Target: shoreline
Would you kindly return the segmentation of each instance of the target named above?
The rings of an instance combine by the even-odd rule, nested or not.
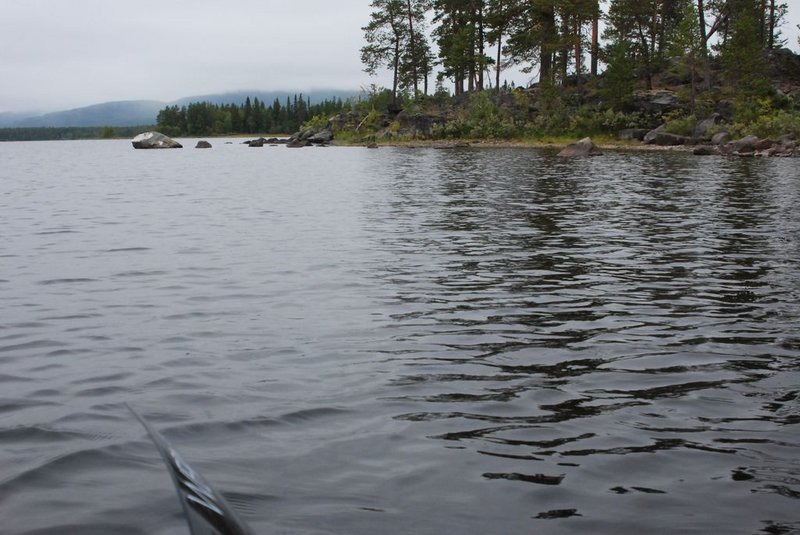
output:
[[[385,141],[370,143],[377,147],[422,148],[447,149],[474,147],[479,148],[527,148],[559,150],[576,141],[512,140],[494,140],[455,139],[451,140],[409,140]],[[646,144],[639,142],[601,142],[594,142],[598,148],[603,151],[662,152],[682,152],[691,153],[694,147],[689,145],[667,146]],[[331,145],[346,146],[364,146],[369,144],[362,142],[338,142],[334,139]]]

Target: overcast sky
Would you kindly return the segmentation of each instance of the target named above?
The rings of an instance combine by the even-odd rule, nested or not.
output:
[[[65,109],[114,100],[145,99],[167,101],[186,96],[248,89],[305,91],[322,88],[357,89],[374,81],[363,72],[358,52],[363,43],[362,27],[369,21],[369,0],[39,0],[0,0],[0,112]],[[790,23],[783,27],[793,49],[798,51],[796,26],[800,21],[800,11],[791,0]],[[388,73],[376,81],[381,85],[390,84]],[[520,84],[526,76],[511,75]]]

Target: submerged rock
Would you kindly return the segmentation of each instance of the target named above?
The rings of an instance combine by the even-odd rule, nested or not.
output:
[[[697,145],[693,150],[694,155],[704,156],[715,155],[719,154],[719,149],[717,146],[709,145]]]
[[[135,149],[153,149],[176,148],[182,148],[181,144],[165,135],[158,132],[145,132],[138,135],[132,140],[132,144]]]
[[[212,146],[208,141],[204,140],[199,140],[201,141],[198,141],[195,147],[196,148],[212,148]]]
[[[312,146],[312,142],[307,139],[296,139],[289,141],[286,145],[287,148],[301,148],[305,147]]]
[[[599,148],[592,142],[591,138],[587,137],[568,145],[557,155],[563,157],[582,157],[602,154]]]

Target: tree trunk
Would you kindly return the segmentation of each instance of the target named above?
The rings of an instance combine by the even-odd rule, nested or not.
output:
[[[598,73],[599,38],[599,15],[596,14],[593,18],[592,22],[591,49],[591,76],[596,77]],[[598,7],[598,14],[599,12],[599,5]]]
[[[690,76],[691,84],[690,82],[691,100],[691,114],[695,116],[696,106],[696,81],[695,66],[693,59],[690,68]]]
[[[540,45],[540,73],[539,78],[540,82],[552,79],[552,53],[549,44],[542,42]],[[554,5],[551,3],[540,11],[542,23],[543,34],[547,36],[554,36],[556,31]]]
[[[392,100],[392,104],[396,106],[397,96],[398,79],[399,71],[400,47],[400,42],[398,38],[395,41],[395,46],[393,68],[393,77]]]
[[[646,90],[653,90],[652,81],[652,51],[648,46],[648,40],[640,24],[637,29],[642,47],[643,58],[645,69]]]
[[[653,0],[652,4],[651,25],[649,30],[650,36],[650,57],[654,56],[656,48],[657,39],[658,33],[658,0]]]
[[[576,18],[574,25],[574,31],[575,41],[574,45],[575,63],[575,69],[577,84],[580,85],[580,79],[582,64],[583,49],[582,48],[582,34],[580,21]]]
[[[711,69],[708,51],[708,41],[707,28],[705,18],[705,11],[704,0],[697,0],[698,19],[701,42],[701,56],[703,72],[703,86],[704,90],[710,90],[711,86]]]
[[[561,41],[560,45],[559,62],[560,63],[559,67],[562,83],[567,77],[568,67],[570,52],[568,43],[563,42],[565,38],[569,33],[569,26],[566,17],[563,17],[561,21],[561,32],[559,37]]]
[[[416,49],[415,36],[413,21],[413,16],[411,0],[407,0],[406,5],[407,3],[409,30],[409,38],[410,52],[414,90],[414,97],[416,100],[419,89],[418,88],[417,53]]]
[[[479,70],[477,88],[481,92],[484,88],[484,59],[485,55],[484,44],[484,30],[483,9],[482,5],[478,7],[478,66]]]
[[[392,107],[396,106],[399,71],[400,51],[401,35],[396,23],[396,19],[395,18],[397,14],[390,9],[389,12],[389,24],[392,30],[394,39],[393,77],[392,100]]]
[[[769,15],[769,24],[768,49],[771,50],[774,48],[775,35],[776,13],[776,9],[775,0],[770,0]]]
[[[428,64],[428,57],[427,52],[423,58],[424,85],[423,94],[427,96],[429,88],[428,86],[429,82],[429,76],[430,70]]]
[[[502,28],[499,28],[498,31],[497,53],[496,64],[496,91],[499,95],[500,89],[501,60],[502,58]]]

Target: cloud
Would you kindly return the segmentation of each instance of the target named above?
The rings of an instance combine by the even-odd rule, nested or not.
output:
[[[304,0],[300,2],[269,0],[238,0],[231,3],[207,0],[140,1],[129,3],[89,0],[66,2],[62,0],[3,0],[0,4],[0,48],[3,60],[0,64],[0,109],[71,107],[106,100],[146,98],[168,100],[185,95],[244,88],[303,89],[313,87],[355,88],[368,79],[361,69],[358,51],[370,8],[362,1]]]
[[[63,109],[112,100],[139,99],[170,100],[189,95],[246,89],[307,90],[313,88],[355,89],[375,81],[363,73],[358,51],[363,44],[362,27],[368,22],[370,11],[368,0],[235,0],[229,3],[216,0],[139,0],[130,3],[105,0],[0,0],[0,107],[0,111]],[[787,24],[782,29],[790,47],[800,51],[797,41],[800,10],[792,7]],[[530,77],[512,68],[503,77],[524,84]],[[392,84],[387,71],[376,80],[381,86]]]

